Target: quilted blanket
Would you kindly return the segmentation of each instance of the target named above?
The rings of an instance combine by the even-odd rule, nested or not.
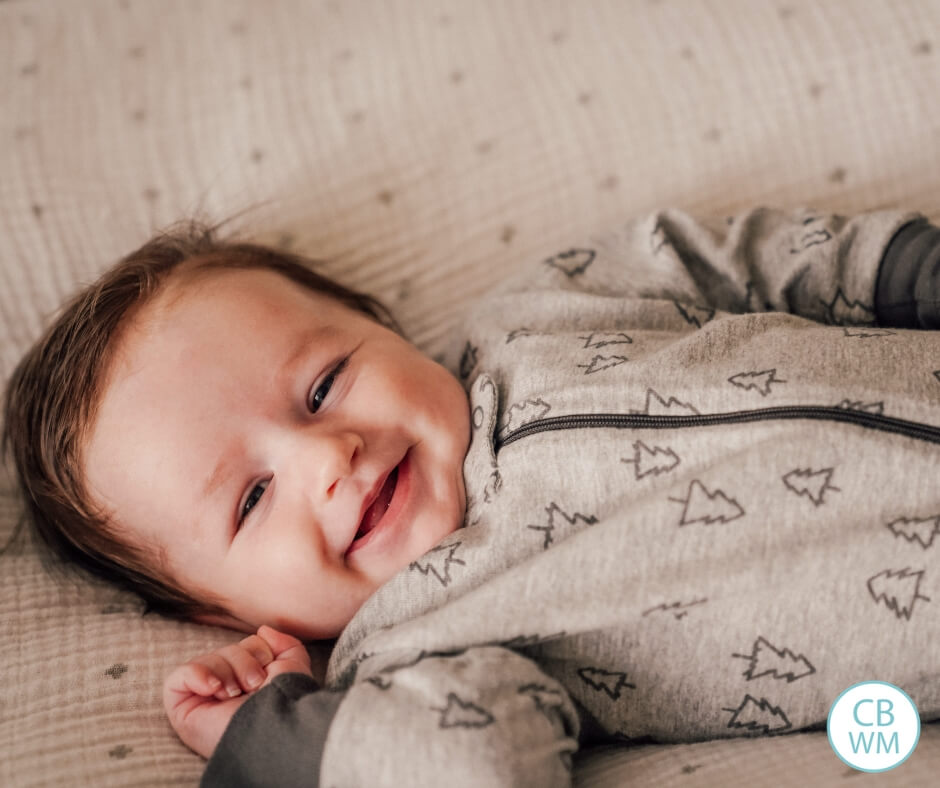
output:
[[[526,261],[543,257],[640,212],[667,205],[701,213],[735,212],[755,203],[853,211],[885,207],[911,209],[940,218],[940,3],[935,0],[466,0],[82,0],[0,0],[0,367],[4,380],[65,298],[162,227],[183,216],[234,217],[232,232],[322,259],[324,273],[384,299],[417,346],[435,356],[462,306]],[[205,763],[176,739],[159,702],[162,679],[176,664],[237,637],[230,631],[141,615],[141,601],[98,582],[52,571],[42,566],[7,465],[0,481],[0,785],[196,785]],[[926,725],[916,752],[896,770],[873,776],[855,772],[833,755],[824,731],[741,740],[605,749],[580,753],[573,773],[577,785],[840,785],[849,776],[883,785],[929,785],[940,768],[940,734]],[[321,665],[328,647],[313,645]]]

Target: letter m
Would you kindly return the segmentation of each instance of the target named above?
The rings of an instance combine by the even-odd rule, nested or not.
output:
[[[888,753],[892,752],[891,746],[893,742],[893,752],[899,754],[898,734],[897,731],[893,732],[889,740],[885,741],[883,732],[879,731],[878,734],[878,744],[875,752],[880,752]]]

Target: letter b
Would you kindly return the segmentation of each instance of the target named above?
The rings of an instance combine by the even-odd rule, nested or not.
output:
[[[877,724],[879,727],[890,726],[894,724],[894,715],[892,711],[893,707],[893,702],[886,698],[879,698],[877,704],[878,713],[877,716]],[[883,721],[884,716],[885,717],[889,718],[887,722]]]

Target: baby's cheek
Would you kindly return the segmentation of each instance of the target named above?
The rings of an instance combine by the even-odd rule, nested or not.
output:
[[[471,413],[468,395],[459,382],[447,371],[442,369],[443,377],[439,388],[441,409],[441,418],[445,429],[449,434],[451,441],[463,456],[469,447]]]
[[[460,384],[445,370],[435,364],[432,368],[415,371],[408,383],[408,397],[404,404],[417,439],[432,441],[436,452],[443,458],[452,454],[465,453],[469,444],[470,426],[470,410],[467,396]]]

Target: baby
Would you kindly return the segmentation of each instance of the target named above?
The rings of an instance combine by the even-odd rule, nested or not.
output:
[[[751,733],[782,733],[821,724],[837,694],[858,680],[876,678],[900,684],[915,700],[925,720],[940,715],[936,649],[940,622],[923,607],[940,596],[934,539],[939,527],[940,360],[940,323],[940,231],[914,213],[880,212],[853,217],[759,209],[725,221],[700,222],[679,211],[658,212],[522,270],[466,315],[440,364],[417,351],[378,302],[312,273],[310,261],[254,244],[218,241],[212,229],[189,225],[157,236],[76,297],[18,367],[7,390],[5,432],[37,531],[57,554],[142,595],[154,611],[253,634],[175,669],[163,685],[167,716],[182,740],[208,760],[207,784],[568,784],[574,749],[598,741],[683,741]],[[303,641],[337,637],[323,690],[318,690]]]

